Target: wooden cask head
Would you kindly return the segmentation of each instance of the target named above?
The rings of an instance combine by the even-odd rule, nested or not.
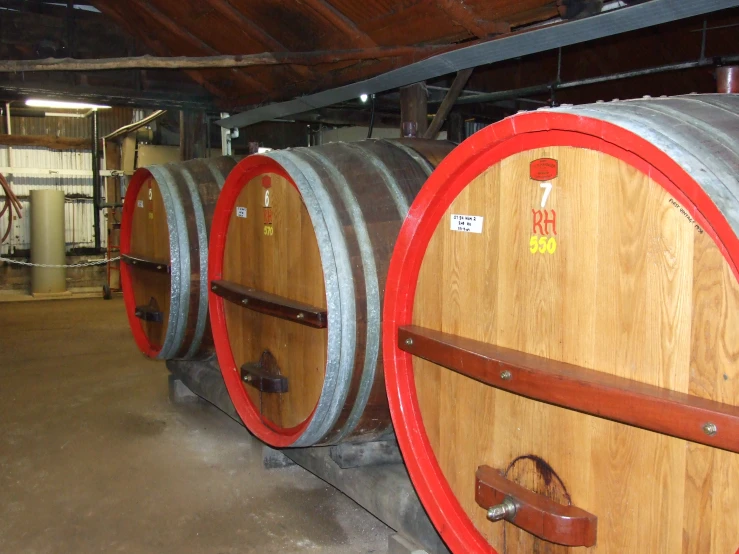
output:
[[[234,157],[217,157],[139,168],[132,177],[126,196],[121,224],[121,275],[125,303],[132,331],[138,346],[147,356],[162,359],[203,359],[212,356],[213,349],[207,314],[208,308],[207,258],[209,230],[219,192],[229,172],[236,164]]]
[[[345,440],[371,440],[387,435],[390,428],[380,349],[382,300],[390,253],[410,203],[440,158],[450,151],[451,145],[443,141],[397,141],[373,140],[356,143],[332,143],[313,148],[300,148],[247,157],[230,175],[218,202],[211,235],[209,264],[211,320],[216,351],[229,393],[246,426],[263,441],[277,447],[331,444]]]
[[[260,291],[325,311],[327,306],[322,265],[314,227],[300,193],[292,179],[279,165],[264,157],[263,164],[241,175],[238,187],[226,191],[234,196],[229,203],[227,230],[222,252],[223,266],[218,278],[245,288]],[[227,338],[236,368],[248,363],[257,363],[266,350],[280,363],[275,371],[288,380],[289,390],[279,395],[245,385],[244,389],[266,425],[277,435],[293,440],[304,430],[317,404],[323,388],[327,355],[327,329],[304,325],[294,317],[276,317],[271,313],[253,310],[230,302],[223,305]]]
[[[159,184],[148,170],[138,170],[132,179],[127,190],[122,219],[121,254],[132,258],[132,263],[121,263],[121,277],[130,325],[136,344],[143,353],[150,357],[157,357],[167,334],[171,294],[171,284],[170,273],[165,269],[170,267],[170,234],[162,192]],[[149,307],[148,317],[137,317],[136,311]]]
[[[597,517],[597,541],[587,552],[736,552],[739,542],[735,522],[739,514],[739,463],[735,432],[675,408],[674,417],[635,407],[643,390],[670,400],[719,408],[728,426],[739,419],[739,288],[736,263],[739,255],[730,198],[738,183],[725,168],[736,167],[737,113],[706,100],[696,98],[634,103],[621,109],[589,108],[523,114],[486,128],[463,143],[434,173],[411,208],[391,262],[384,316],[386,380],[396,432],[415,486],[434,523],[454,552],[518,553],[571,551],[507,522],[489,522],[475,485],[478,467],[492,467],[511,482],[559,504],[574,506]],[[627,402],[618,403],[600,389],[625,384]],[[527,364],[545,376],[517,387],[533,373],[520,370]],[[469,353],[474,349],[488,360],[472,369]],[[560,385],[584,374],[588,379],[568,388]],[[632,126],[629,118],[650,124]]]

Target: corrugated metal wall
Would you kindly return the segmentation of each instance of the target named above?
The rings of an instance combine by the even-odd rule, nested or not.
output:
[[[2,247],[2,253],[6,254],[15,249],[30,249],[30,220],[29,197],[31,190],[53,188],[63,190],[66,197],[65,208],[66,244],[68,250],[80,247],[94,247],[93,209],[92,155],[90,151],[51,151],[44,148],[26,147],[12,147],[12,165],[9,159],[8,147],[0,147],[0,168],[12,167],[17,173],[8,178],[13,191],[23,206],[22,219],[15,219],[11,236]],[[5,229],[7,224],[7,214],[0,218],[0,229]],[[29,169],[31,174],[24,174],[23,168]],[[46,175],[32,174],[46,170]],[[105,221],[101,210],[101,221]],[[101,238],[105,241],[105,232]]]
[[[89,117],[76,118],[66,117],[13,117],[13,110],[11,106],[11,125],[13,134],[30,135],[46,135],[79,138],[91,137],[91,121]],[[98,111],[98,117],[99,133],[101,137],[106,135],[132,122],[133,109],[129,108],[113,108]],[[50,112],[58,112],[64,110],[46,109]]]
[[[0,248],[0,254],[8,254],[15,249],[30,249],[30,220],[29,197],[31,189],[55,188],[63,190],[66,196],[65,211],[65,239],[68,251],[77,248],[94,248],[92,158],[91,151],[56,151],[35,147],[12,147],[0,146],[0,168],[13,168],[15,173],[6,176],[23,207],[22,219],[15,219],[11,236]],[[91,124],[89,118],[25,117],[11,117],[12,134],[37,135],[51,135],[84,138],[91,136]],[[132,122],[132,111],[128,109],[112,109],[99,112],[100,137]],[[106,246],[105,210],[101,210],[101,245]],[[7,214],[0,218],[0,233],[6,229]]]

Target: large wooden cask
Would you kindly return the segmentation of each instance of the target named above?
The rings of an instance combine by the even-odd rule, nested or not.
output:
[[[513,116],[470,137],[441,163],[416,199],[403,226],[390,265],[384,312],[383,345],[388,393],[396,433],[415,488],[441,535],[455,553],[698,553],[735,554],[739,545],[739,260],[739,97],[735,95],[692,95],[548,109]]]
[[[390,418],[385,395],[380,348],[380,321],[387,266],[398,231],[414,197],[439,160],[452,149],[451,142],[412,140],[404,141],[371,140],[355,143],[337,143],[250,156],[239,163],[227,180],[217,206],[213,224],[209,259],[211,319],[218,360],[232,401],[247,427],[263,441],[278,447],[336,443],[345,440],[366,440],[380,437],[390,430]]]
[[[209,230],[216,201],[227,175],[237,162],[231,156],[139,168],[134,174],[126,193],[121,223],[121,280],[126,308],[132,333],[140,350],[149,357],[163,359],[197,359],[214,355],[207,313],[207,257]]]

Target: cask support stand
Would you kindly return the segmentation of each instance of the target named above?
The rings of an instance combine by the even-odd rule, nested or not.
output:
[[[448,550],[432,525],[414,490],[396,445],[393,441],[380,441],[361,444],[344,443],[334,446],[274,450],[264,445],[264,460],[266,467],[277,468],[295,464],[299,465],[339,490],[398,533],[390,539],[389,554],[408,554],[418,551],[419,545],[430,554],[448,554]],[[216,360],[203,361],[167,360],[167,366],[170,372],[170,397],[174,402],[193,400],[196,396],[206,400],[237,421],[241,423],[227,392],[220,369]]]

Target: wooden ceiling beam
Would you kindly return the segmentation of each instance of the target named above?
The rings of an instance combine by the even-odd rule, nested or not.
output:
[[[376,47],[377,43],[372,38],[357,27],[355,23],[334,7],[324,0],[302,0],[304,4],[310,7],[321,16],[341,32],[349,37],[356,47],[367,48]]]
[[[206,0],[211,7],[228,20],[237,22],[240,30],[248,37],[260,43],[268,50],[277,52],[281,51],[288,52],[287,48],[265,30],[243,14],[226,0]],[[289,69],[294,73],[306,79],[310,80],[315,78],[315,73],[307,68],[303,67],[290,67]]]
[[[492,34],[500,34],[510,32],[510,24],[503,22],[493,22],[494,27],[492,31],[487,29],[478,23],[474,14],[459,0],[433,0],[433,3],[447,16],[470,33],[478,38],[484,38],[488,37]]]
[[[141,32],[127,21],[125,17],[112,6],[101,2],[97,2],[96,7],[102,14],[115,21],[120,27],[133,36],[137,37],[143,42],[154,52],[160,51],[163,45],[154,40],[145,32]],[[194,70],[187,70],[186,74],[205,89],[212,94],[219,97],[227,97],[228,93],[224,90],[214,85],[204,78],[201,72]]]
[[[158,10],[146,0],[129,0],[136,4],[152,18],[174,36],[178,37],[198,49],[206,52],[211,55],[217,55],[221,53],[219,52],[199,38],[177,24],[168,16]],[[257,90],[265,93],[270,92],[262,83],[238,70],[232,69],[230,71],[234,78],[249,90]]]
[[[82,58],[51,58],[27,60],[0,60],[0,73],[80,71],[101,71],[135,69],[230,69],[238,67],[259,67],[293,65],[300,67],[364,60],[382,60],[390,58],[416,58],[446,52],[462,46],[456,45],[436,45],[424,47],[380,47],[358,50],[320,51],[306,52],[267,52],[255,54],[194,57],[181,56],[173,57],[162,57],[147,55],[130,57]]]

